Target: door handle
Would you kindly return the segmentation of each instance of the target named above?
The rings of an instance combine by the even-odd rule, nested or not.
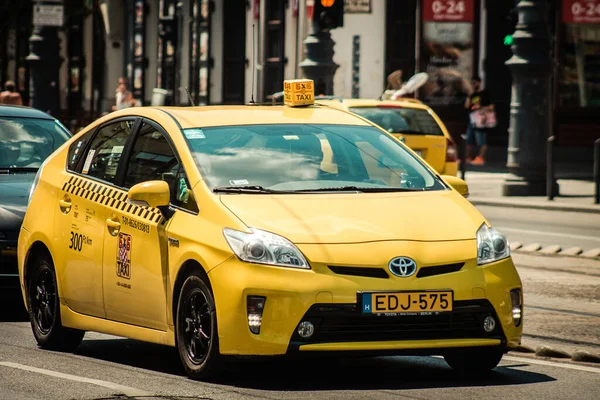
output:
[[[121,224],[117,221],[112,220],[114,219],[109,218],[106,220],[106,224],[108,228],[109,233],[113,236],[116,236],[120,230],[120,228]]]
[[[59,207],[64,214],[68,214],[71,208],[72,204],[69,198],[65,197],[65,198],[59,200]]]

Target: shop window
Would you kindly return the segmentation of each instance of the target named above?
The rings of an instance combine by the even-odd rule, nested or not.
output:
[[[564,107],[600,107],[600,25],[584,24],[565,24],[561,47],[562,51],[559,69],[559,88],[558,92],[559,106]]]

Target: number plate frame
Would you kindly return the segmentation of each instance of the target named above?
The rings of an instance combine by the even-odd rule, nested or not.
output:
[[[442,313],[448,313],[453,311],[454,291],[451,289],[428,289],[426,290],[391,291],[357,291],[357,304],[359,307],[359,312],[363,315],[393,316],[412,315],[436,315]],[[365,299],[372,298],[373,295],[383,295],[387,296],[392,295],[416,295],[416,303],[418,308],[419,294],[432,294],[434,293],[445,293],[450,295],[448,301],[449,305],[448,309],[440,310],[436,309],[420,310],[422,309],[412,309],[404,310],[400,308],[394,311],[385,310],[379,311],[372,310],[370,311],[365,311]],[[439,303],[439,298],[436,302]]]

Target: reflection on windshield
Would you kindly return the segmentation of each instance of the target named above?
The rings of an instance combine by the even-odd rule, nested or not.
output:
[[[397,107],[351,107],[350,111],[359,115],[382,127],[385,130],[392,133],[403,133],[435,135],[443,135],[442,131],[435,119],[431,116],[427,110]]]
[[[51,120],[5,117],[0,118],[0,168],[39,168],[44,160],[55,150],[66,141],[70,138],[68,135],[55,121]]]
[[[223,186],[258,186],[268,189],[286,191],[302,191],[351,186],[369,188],[388,188],[427,190],[443,189],[443,185],[423,165],[420,160],[409,153],[396,141],[374,127],[335,125],[313,125],[292,124],[288,125],[267,125],[233,126],[183,130],[200,171],[211,189]]]

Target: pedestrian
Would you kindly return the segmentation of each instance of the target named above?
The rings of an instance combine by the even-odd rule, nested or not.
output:
[[[16,85],[13,81],[7,80],[4,85],[5,91],[0,93],[0,103],[2,104],[23,105],[22,98],[20,94],[16,89]]]
[[[482,87],[482,82],[480,76],[473,76],[471,83],[472,89],[465,101],[465,107],[469,113],[469,119],[467,127],[467,131],[466,162],[472,165],[485,165],[485,157],[487,149],[487,133],[489,128],[495,126],[495,117],[494,106],[491,102],[489,92]],[[476,157],[472,158],[476,146],[479,149]]]
[[[115,97],[115,105],[111,107],[113,111],[135,106],[138,105],[132,94],[128,89],[128,85],[127,78],[121,76],[118,80]]]

